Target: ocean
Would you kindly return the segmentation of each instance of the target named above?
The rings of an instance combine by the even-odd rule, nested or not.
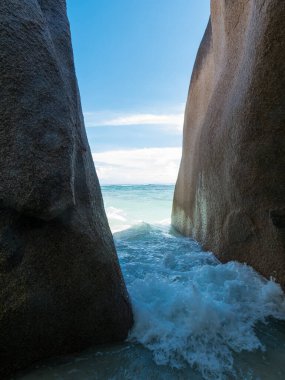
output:
[[[135,324],[125,343],[94,348],[73,356],[53,359],[17,377],[22,380],[48,379],[89,380],[123,380],[127,379],[160,380],[175,379],[206,380],[257,379],[266,380],[285,379],[285,297],[279,285],[260,276],[249,266],[235,262],[221,264],[211,252],[205,252],[196,241],[181,236],[171,228],[170,221],[171,209],[174,185],[126,185],[122,186],[102,186],[105,207],[111,229],[113,233],[120,262],[133,307]]]

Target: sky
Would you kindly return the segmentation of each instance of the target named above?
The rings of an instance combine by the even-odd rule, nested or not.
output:
[[[86,129],[97,173],[101,184],[175,183],[178,172],[181,155],[183,116],[191,74],[197,51],[208,21],[210,12],[208,0],[67,0],[68,12],[71,29],[76,71],[80,90]]]

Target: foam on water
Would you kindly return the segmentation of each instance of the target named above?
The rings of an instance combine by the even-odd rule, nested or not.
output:
[[[106,211],[107,217],[109,221],[109,223],[112,223],[113,227],[113,233],[130,228],[131,226],[131,224],[126,224],[127,222],[127,216],[125,212],[121,209],[119,209],[111,206],[106,209]]]
[[[147,224],[142,224],[126,231],[115,234],[118,250],[121,254],[122,266],[134,308],[135,325],[129,336],[130,342],[139,342],[152,351],[155,362],[160,365],[168,365],[175,368],[181,368],[188,365],[200,372],[205,379],[218,379],[239,376],[235,368],[234,353],[257,350],[261,352],[266,349],[255,332],[256,322],[266,323],[268,316],[285,320],[285,297],[279,286],[271,281],[267,281],[260,276],[250,267],[233,262],[222,264],[210,253],[205,253],[195,241],[176,236],[166,231],[166,227],[154,227]]]
[[[102,348],[97,348],[60,362],[54,361],[20,378],[25,380],[44,379],[116,379],[183,379],[199,380],[204,379],[253,379],[272,380],[285,378],[285,297],[279,286],[272,281],[267,281],[248,266],[234,262],[222,264],[211,253],[203,251],[198,243],[191,239],[180,236],[171,229],[169,221],[174,186],[109,186],[103,188],[105,207],[114,236],[120,262],[133,306],[135,323],[126,343],[119,346],[113,345]]]

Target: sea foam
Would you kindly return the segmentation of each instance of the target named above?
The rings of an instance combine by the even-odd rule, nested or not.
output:
[[[266,349],[256,334],[255,327],[258,322],[265,323],[271,317],[278,319],[285,319],[285,298],[280,286],[272,281],[267,281],[259,275],[249,266],[233,262],[222,264],[210,253],[203,252],[200,246],[193,240],[175,236],[167,232],[166,226],[155,227],[145,223],[115,235],[128,288],[134,309],[135,325],[129,336],[129,341],[139,343],[152,351],[155,362],[160,365],[168,365],[175,368],[182,368],[189,365],[200,372],[205,379],[238,378],[234,363],[234,357],[237,352],[259,350],[261,354]]]

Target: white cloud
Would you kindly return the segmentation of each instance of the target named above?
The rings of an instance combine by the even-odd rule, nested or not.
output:
[[[93,153],[93,157],[99,179],[102,185],[107,184],[153,184],[157,183],[161,184],[166,183],[175,183],[178,173],[182,149],[180,148],[168,148],[152,148],[125,150],[115,150],[97,153]]]
[[[183,119],[184,117],[183,112],[171,113],[167,114],[159,113],[125,113],[127,114],[108,112],[85,112],[84,116],[86,127],[113,126],[143,125],[157,125],[164,126],[169,129],[170,128],[181,132],[183,125]]]

